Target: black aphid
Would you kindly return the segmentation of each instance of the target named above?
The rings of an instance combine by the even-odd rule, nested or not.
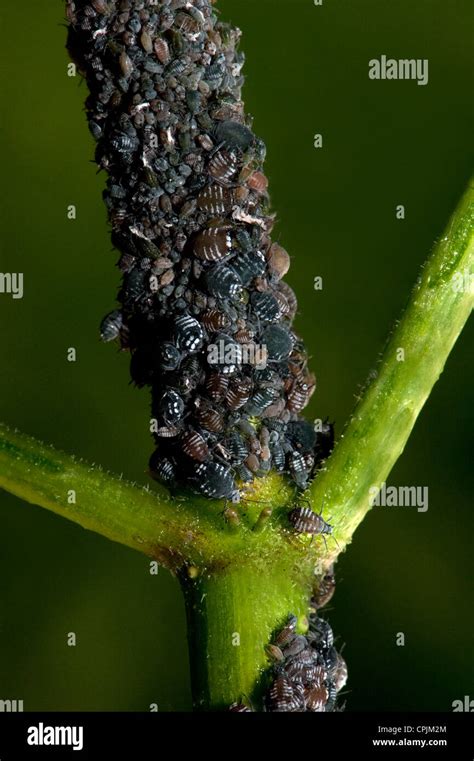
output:
[[[196,467],[192,480],[195,484],[199,492],[208,497],[219,499],[233,499],[236,491],[236,486],[230,469],[219,463],[213,462],[206,462]]]
[[[242,703],[234,703],[230,706],[229,711],[232,712],[241,713],[252,712],[252,709],[246,705]]]
[[[100,326],[100,332],[101,338],[104,342],[108,342],[117,339],[123,326],[123,321],[122,312],[119,310],[114,310],[103,319]]]
[[[318,609],[324,607],[332,598],[335,592],[336,584],[333,567],[331,567],[322,578],[313,592],[313,596],[311,600],[311,605]]]
[[[292,510],[289,516],[289,519],[296,533],[315,535],[324,534],[331,535],[333,532],[333,526],[328,523],[318,514],[308,507],[297,507]]]

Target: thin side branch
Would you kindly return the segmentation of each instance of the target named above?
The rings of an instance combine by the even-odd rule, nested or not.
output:
[[[0,487],[26,501],[43,507],[105,537],[147,554],[172,571],[182,570],[183,566],[196,566],[207,571],[225,567],[233,562],[242,563],[255,553],[262,562],[267,562],[269,554],[276,549],[285,552],[290,551],[288,542],[274,524],[258,532],[258,517],[267,504],[285,505],[293,492],[278,475],[271,475],[257,484],[250,495],[237,531],[223,516],[225,504],[184,494],[173,497],[163,488],[157,485],[154,490],[138,486],[59,451],[0,423]]]
[[[157,559],[165,566],[173,570],[182,565],[184,556],[192,562],[197,562],[204,555],[208,556],[213,538],[191,515],[184,515],[184,506],[170,498],[164,489],[154,492],[137,486],[56,450],[5,426],[0,424],[0,487],[28,502],[41,506],[104,536],[138,550]]]
[[[329,506],[338,529],[337,538],[342,547],[350,542],[354,532],[369,510],[372,486],[380,488],[403,451],[418,416],[443,370],[445,363],[473,308],[474,300],[474,185],[472,180],[418,279],[405,312],[389,340],[378,365],[374,371],[348,424],[325,469],[313,483],[310,495],[314,509],[318,511],[323,501]]]

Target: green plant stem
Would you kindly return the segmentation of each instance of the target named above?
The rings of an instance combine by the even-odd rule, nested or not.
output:
[[[184,494],[172,498],[166,490],[157,486],[154,491],[131,483],[61,452],[0,423],[0,487],[26,501],[43,507],[107,538],[142,552],[156,559],[165,567],[174,572],[189,566],[214,570],[256,556],[269,562],[275,547],[281,553],[292,553],[291,547],[275,522],[260,532],[254,531],[260,513],[266,504],[277,504],[281,506],[273,514],[283,519],[286,515],[283,508],[293,491],[280,477],[274,474],[256,484],[250,496],[250,502],[241,506],[242,518],[237,531],[223,517],[224,504]]]
[[[148,554],[181,577],[187,605],[195,703],[200,708],[221,708],[245,696],[258,701],[260,676],[267,663],[263,645],[291,611],[301,617],[317,566],[319,575],[347,544],[369,508],[369,489],[382,484],[402,451],[419,413],[439,375],[473,307],[473,295],[470,282],[474,268],[474,188],[470,184],[420,276],[404,314],[389,341],[377,370],[373,374],[338,445],[308,492],[316,512],[324,502],[332,516],[337,544],[328,539],[328,551],[319,539],[312,543],[307,537],[293,538],[289,530],[288,505],[293,493],[284,480],[273,474],[259,481],[239,508],[240,524],[234,527],[223,519],[222,504],[187,496],[172,500],[163,488],[153,494],[69,457],[0,425],[0,486],[23,499],[53,511],[89,529]],[[261,527],[258,517],[265,506],[274,508],[271,518]],[[232,634],[240,635],[240,645],[232,645]],[[71,489],[76,493],[76,502],[69,502]]]
[[[307,611],[309,590],[304,582],[295,583],[291,567],[284,563],[271,566],[270,572],[257,572],[253,565],[233,566],[221,573],[202,576],[194,581],[184,580],[183,587],[186,604],[193,698],[195,710],[213,710],[226,709],[235,701],[249,703],[255,708],[261,708],[262,691],[265,683],[265,673],[272,662],[264,650],[275,630],[282,628],[290,612],[298,616],[303,623]]]
[[[171,499],[165,490],[151,491],[146,488],[140,488],[104,471],[100,468],[91,466],[0,424],[0,487],[24,500],[48,509],[88,529],[154,557],[171,570],[181,567],[184,556],[190,562],[197,563],[210,555],[215,537],[202,531],[195,518],[184,511],[185,507]]]
[[[474,186],[471,180],[443,235],[436,245],[415,286],[406,310],[389,340],[378,365],[374,371],[326,467],[314,481],[311,490],[311,501],[314,506],[326,503],[338,526],[338,542],[343,546],[349,543],[356,529],[370,508],[371,487],[381,487],[403,450],[417,418],[433,387],[443,370],[445,363],[473,308],[474,292],[471,284],[474,271]]]

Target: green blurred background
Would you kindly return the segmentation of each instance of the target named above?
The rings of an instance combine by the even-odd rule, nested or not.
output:
[[[468,178],[471,164],[471,41],[473,10],[471,0],[357,0],[325,0],[321,8],[309,0],[220,0],[221,15],[241,27],[247,57],[245,99],[257,133],[266,140],[273,203],[279,217],[277,236],[294,257],[289,279],[299,298],[298,328],[308,343],[319,384],[308,414],[334,419],[339,432],[394,320],[398,316],[424,259],[443,227]],[[101,196],[104,179],[90,162],[94,148],[83,113],[86,85],[68,75],[62,2],[30,0],[3,7],[2,55],[4,59],[3,238],[0,272],[25,272],[24,300],[0,296],[0,420],[142,483],[152,444],[147,433],[148,393],[129,386],[128,357],[98,342],[98,321],[112,308],[119,280]],[[349,710],[450,710],[452,701],[472,692],[472,629],[470,583],[472,572],[469,436],[472,425],[472,324],[462,335],[389,483],[429,486],[429,512],[381,507],[368,517],[338,568],[339,587],[329,615],[350,666]],[[146,710],[155,701],[161,710],[189,710],[190,700],[184,612],[178,584],[164,571],[150,577],[147,558],[0,492],[0,698],[24,699],[26,710]],[[411,81],[373,82],[368,79],[368,60],[384,53],[390,58],[429,58],[429,86],[422,87]],[[67,204],[77,205],[77,221],[66,220]],[[406,220],[395,220],[395,205],[405,204]],[[77,348],[77,363],[66,362],[67,347]],[[313,135],[321,131],[325,147],[313,149]],[[324,277],[323,292],[312,290],[315,275]],[[69,631],[77,632],[77,648],[66,647]],[[395,646],[396,632],[406,633],[406,647]]]

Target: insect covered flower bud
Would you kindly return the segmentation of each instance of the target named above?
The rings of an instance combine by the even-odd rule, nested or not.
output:
[[[241,98],[243,54],[238,51],[240,32],[217,17],[212,0],[194,0],[190,3],[161,0],[144,5],[143,0],[67,0],[68,50],[85,76],[90,93],[85,104],[90,130],[97,143],[96,161],[109,174],[104,197],[112,228],[112,243],[120,251],[119,266],[123,279],[119,294],[119,307],[102,320],[101,334],[104,341],[120,340],[121,348],[131,351],[131,373],[135,384],[151,388],[156,450],[149,463],[152,476],[169,486],[184,485],[210,498],[238,499],[238,482],[263,476],[271,469],[287,473],[303,489],[332,445],[331,429],[316,439],[297,422],[316,385],[307,369],[307,352],[292,329],[298,301],[284,279],[291,260],[286,250],[269,236],[275,217],[268,212],[268,181],[264,173],[265,145],[253,130]],[[308,515],[294,516],[295,530],[322,528],[308,523]],[[285,694],[284,683],[274,694],[277,704]],[[303,695],[291,694],[295,705],[300,705]]]
[[[297,634],[297,618],[290,614],[286,623],[274,636],[265,649],[271,665],[268,675],[268,682],[265,697],[265,709],[269,712],[329,712],[340,710],[337,706],[337,694],[345,686],[347,679],[347,665],[333,645],[334,637],[332,629],[328,622],[318,617],[317,613],[311,613],[309,617],[309,627],[305,635]]]

